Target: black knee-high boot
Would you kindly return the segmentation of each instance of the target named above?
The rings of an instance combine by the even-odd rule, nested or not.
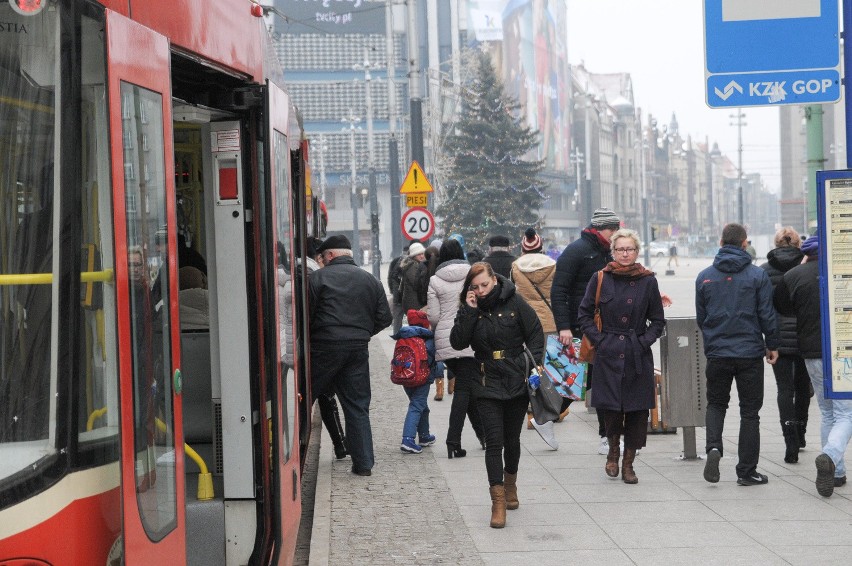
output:
[[[318,401],[322,420],[327,430],[332,441],[336,458],[339,459],[345,458],[348,454],[345,442],[345,437],[344,430],[341,424],[338,407],[336,399],[333,395],[320,395]]]

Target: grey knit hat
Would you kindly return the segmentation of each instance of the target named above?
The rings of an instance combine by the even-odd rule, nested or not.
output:
[[[611,209],[605,208],[599,208],[594,211],[591,221],[591,226],[599,230],[606,229],[619,229],[621,223],[620,219]]]

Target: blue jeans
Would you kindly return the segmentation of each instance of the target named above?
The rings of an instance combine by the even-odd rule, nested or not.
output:
[[[368,348],[345,349],[338,346],[332,349],[315,346],[311,349],[311,363],[313,394],[323,393],[324,383],[329,385],[331,392],[336,393],[344,415],[346,443],[352,460],[353,468],[361,470],[371,470],[374,464],[374,453],[369,412],[371,399],[369,360]]]
[[[822,451],[831,458],[835,465],[835,477],[844,477],[846,473],[844,454],[852,436],[852,400],[846,399],[826,399],[824,393],[823,379],[824,375],[821,357],[813,359],[804,359],[821,413],[821,439]]]
[[[760,445],[759,412],[762,406],[764,395],[764,371],[762,358],[708,358],[706,369],[708,403],[705,417],[706,427],[706,453],[715,448],[724,456],[722,437],[725,417],[729,402],[732,383],[736,379],[740,410],[740,422],[738,455],[739,459],[736,469],[738,478],[747,477],[756,471],[759,458]]]
[[[429,435],[429,418],[428,397],[431,384],[427,383],[417,387],[404,387],[404,390],[409,399],[409,404],[403,428],[403,437],[414,437],[416,433],[423,437]]]

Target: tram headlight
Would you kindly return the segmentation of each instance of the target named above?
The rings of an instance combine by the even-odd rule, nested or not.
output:
[[[23,16],[30,16],[35,15],[41,12],[47,3],[48,0],[8,0],[10,5],[14,11]]]

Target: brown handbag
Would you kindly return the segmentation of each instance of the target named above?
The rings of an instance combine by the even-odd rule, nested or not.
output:
[[[593,363],[595,355],[595,348],[586,334],[582,338],[578,359],[583,362]],[[595,298],[594,322],[599,332],[602,328],[602,322],[600,312],[600,299],[603,274],[602,270],[598,272],[598,280]]]

